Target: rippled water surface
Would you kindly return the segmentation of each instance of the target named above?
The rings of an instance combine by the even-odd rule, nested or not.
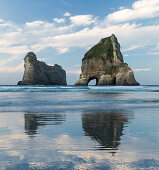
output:
[[[13,169],[17,170],[40,169],[100,169],[151,169],[159,169],[159,86],[138,86],[134,87],[130,86],[126,87],[115,86],[111,87],[100,87],[92,86],[86,87],[64,86],[0,86],[0,169]]]

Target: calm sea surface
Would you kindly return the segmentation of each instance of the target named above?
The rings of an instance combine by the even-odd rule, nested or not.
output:
[[[86,87],[64,86],[0,86],[0,169],[14,170],[43,169],[53,170],[60,169],[96,169],[102,170],[110,169],[114,170],[123,169],[127,170],[132,169],[159,169],[159,86],[117,87],[98,87],[92,86]]]

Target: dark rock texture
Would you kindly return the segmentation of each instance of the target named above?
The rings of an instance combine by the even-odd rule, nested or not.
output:
[[[24,61],[24,66],[25,70],[24,71],[23,80],[18,82],[18,85],[67,85],[66,78],[66,73],[62,68],[62,67],[56,64],[53,66],[48,66],[45,62],[39,61],[37,60],[36,55],[32,52],[30,52],[25,56]]]
[[[117,40],[117,39],[114,34],[109,37],[102,39],[98,44],[93,47],[87,52],[82,60],[82,66],[81,68],[82,72],[80,75],[79,79],[76,83],[75,85],[87,86],[90,81],[94,79],[96,79],[96,85],[104,86],[109,85],[126,85],[124,86],[131,85],[139,85],[139,83],[135,80],[133,72],[126,62],[125,64],[123,58],[121,51],[120,50],[120,45]]]

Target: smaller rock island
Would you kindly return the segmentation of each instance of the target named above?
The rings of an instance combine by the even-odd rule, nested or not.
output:
[[[104,38],[96,45],[93,47],[87,52],[82,60],[82,65],[81,69],[82,73],[80,75],[79,79],[76,83],[75,85],[86,86],[87,86],[90,81],[94,79],[96,79],[96,85],[100,86],[117,85],[122,86],[135,85],[139,85],[139,83],[135,80],[133,71],[132,70],[128,65],[128,64],[124,62],[122,54],[120,50],[120,44],[119,44],[117,39],[113,33],[110,37]]]
[[[45,63],[46,62],[38,61],[36,55],[32,52],[30,52],[25,56],[24,61],[24,68],[25,68],[23,77],[22,81],[20,81],[19,80],[18,85],[67,85],[66,78],[66,74],[65,70],[62,69],[62,67],[56,64],[54,66],[50,66]]]

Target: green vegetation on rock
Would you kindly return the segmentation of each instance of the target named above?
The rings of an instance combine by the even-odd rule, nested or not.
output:
[[[95,57],[98,57],[105,53],[107,55],[106,59],[110,59],[111,60],[113,56],[113,47],[111,41],[111,37],[107,37],[107,38],[102,39],[99,43],[90,49],[85,55],[83,59],[83,60],[88,59]]]

